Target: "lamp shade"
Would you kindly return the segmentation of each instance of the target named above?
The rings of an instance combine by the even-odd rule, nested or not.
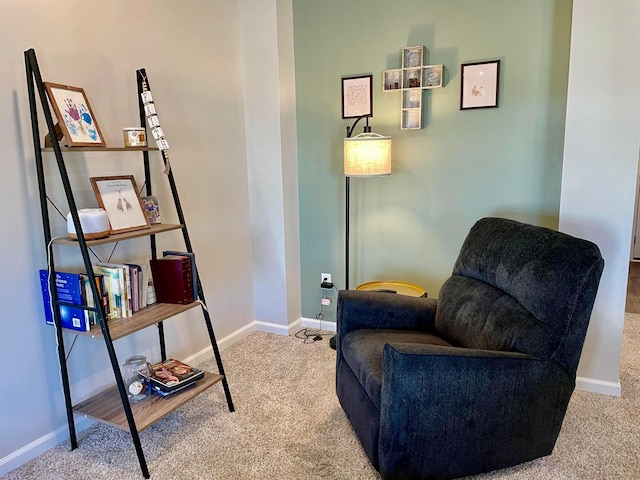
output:
[[[351,138],[344,138],[344,174],[349,177],[376,176],[387,175],[391,174],[391,137],[387,137],[372,133],[363,133]]]

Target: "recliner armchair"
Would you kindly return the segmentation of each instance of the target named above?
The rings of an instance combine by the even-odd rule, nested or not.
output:
[[[552,453],[574,387],[577,368],[604,263],[597,245],[559,232],[506,219],[483,218],[472,227],[462,247],[450,278],[442,286],[438,299],[419,298],[380,292],[341,291],[338,298],[336,348],[337,352],[336,387],[339,400],[370,461],[384,479],[442,479],[462,477],[522,463]]]

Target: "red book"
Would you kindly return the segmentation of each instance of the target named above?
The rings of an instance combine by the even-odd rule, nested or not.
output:
[[[155,290],[157,302],[164,303],[188,304],[194,301],[190,258],[185,256],[169,255],[149,262],[153,278],[153,283]]]

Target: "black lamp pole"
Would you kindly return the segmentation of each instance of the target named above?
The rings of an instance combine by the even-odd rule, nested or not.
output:
[[[345,178],[345,290],[349,289],[349,249],[350,244],[349,240],[350,210],[350,178],[347,174]],[[364,128],[364,133],[370,133],[371,129],[369,125],[369,119],[370,115],[365,115],[357,118],[351,126],[352,127],[346,126],[346,138],[350,138],[352,135],[355,127],[362,118],[366,118],[366,124]]]
[[[347,174],[345,178],[345,289],[349,290],[349,226],[350,222],[349,218],[350,210],[350,178]],[[370,115],[365,115],[357,118],[351,126],[352,127],[346,126],[346,138],[350,138],[356,125],[362,118],[366,118],[366,124],[363,130],[364,133],[371,133],[371,128],[369,125],[369,119]],[[329,344],[331,348],[336,349],[336,336],[334,335],[330,340]]]

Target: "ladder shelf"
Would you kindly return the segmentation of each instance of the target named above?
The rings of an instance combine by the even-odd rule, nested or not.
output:
[[[50,275],[49,288],[57,341],[57,349],[63,388],[71,448],[78,448],[74,413],[116,426],[130,432],[143,476],[149,478],[149,472],[138,433],[161,419],[208,388],[222,383],[229,411],[234,412],[234,407],[205,299],[200,277],[197,282],[198,299],[189,305],[154,303],[140,310],[131,317],[107,320],[102,309],[83,305],[78,307],[96,313],[96,323],[89,332],[63,329],[58,306],[66,304],[59,300],[54,275]],[[181,230],[186,252],[193,252],[177,189],[166,151],[151,147],[65,147],[60,144],[35,52],[31,49],[24,52],[31,121],[44,241],[47,249],[52,245],[77,247],[82,257],[84,270],[92,279],[94,270],[89,253],[92,246],[148,237],[152,259],[157,258],[155,235],[171,231]],[[150,228],[109,235],[105,238],[88,240],[83,232],[63,155],[72,152],[106,152],[137,152],[142,155],[145,176],[146,196],[152,195],[149,152],[160,152],[179,222],[178,224],[152,224]],[[167,360],[163,321],[199,306],[201,310],[216,362],[218,373],[206,372],[204,377],[182,391],[163,397],[153,394],[150,399],[140,403],[129,402],[113,342],[153,325],[157,326],[162,361]],[[69,381],[63,331],[102,340],[107,350],[115,381],[112,387],[74,406]],[[53,152],[78,240],[66,238],[52,238],[48,206],[48,199],[42,154],[47,152]],[[140,94],[149,90],[148,76],[143,68],[136,71],[140,127],[145,127],[145,112]],[[51,147],[42,148],[38,116],[38,107],[44,115]],[[94,305],[100,305],[99,293],[95,282],[90,282]],[[55,272],[55,256],[51,248],[48,268]]]

